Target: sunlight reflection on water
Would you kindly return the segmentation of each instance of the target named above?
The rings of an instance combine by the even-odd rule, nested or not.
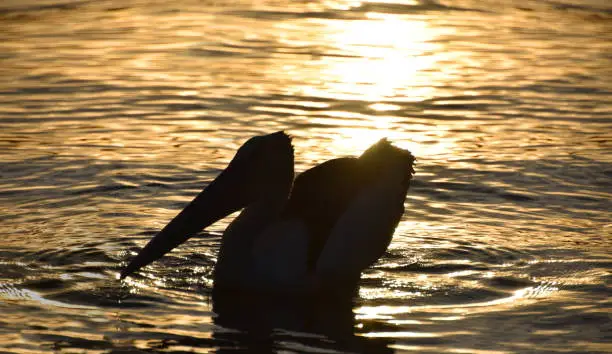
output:
[[[319,86],[307,87],[302,91],[307,95],[338,99],[374,101],[397,98],[410,101],[419,101],[436,96],[435,87],[445,85],[440,71],[429,72],[436,64],[438,58],[431,53],[440,50],[439,46],[431,43],[435,38],[435,33],[424,20],[417,20],[401,17],[396,15],[368,13],[365,20],[357,21],[332,21],[323,22],[324,28],[317,31],[323,35],[322,41],[329,42],[331,47],[344,56],[337,58],[325,57],[308,68],[306,75],[314,75],[326,84]]]

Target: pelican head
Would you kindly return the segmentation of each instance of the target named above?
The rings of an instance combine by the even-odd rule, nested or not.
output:
[[[241,146],[227,168],[215,179],[182,211],[151,240],[128,265],[121,273],[120,278],[125,278],[134,272],[158,259],[200,231],[226,216],[247,206],[259,200],[279,195],[288,196],[294,179],[294,160],[291,139],[288,135],[281,131],[275,133],[251,138]]]

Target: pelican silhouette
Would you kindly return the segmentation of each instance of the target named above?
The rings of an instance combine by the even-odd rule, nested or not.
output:
[[[121,273],[120,278],[124,278],[161,257],[200,231],[235,211],[242,210],[223,233],[218,259],[214,271],[214,288],[248,290],[306,292],[328,289],[354,287],[358,282],[362,271],[383,255],[404,212],[404,201],[412,178],[414,158],[410,152],[394,146],[384,138],[367,149],[361,156],[338,158],[325,162],[306,171],[294,178],[294,156],[291,138],[283,131],[251,138],[239,149],[227,168],[223,171],[146,245]]]

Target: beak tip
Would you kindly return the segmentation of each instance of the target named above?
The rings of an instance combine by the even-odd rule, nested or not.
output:
[[[119,280],[123,280],[130,275],[133,273],[126,268],[121,271],[119,275]]]
[[[140,268],[135,261],[138,257],[134,259],[123,269],[122,269],[119,275],[119,280],[122,280],[126,278],[131,275]]]

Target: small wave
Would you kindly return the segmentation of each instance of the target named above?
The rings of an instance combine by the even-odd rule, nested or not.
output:
[[[48,299],[36,292],[28,289],[20,288],[10,284],[0,283],[0,299],[7,301],[33,302],[43,306],[50,306],[63,308],[80,309],[87,309],[91,310],[96,308],[92,306],[84,306]]]

